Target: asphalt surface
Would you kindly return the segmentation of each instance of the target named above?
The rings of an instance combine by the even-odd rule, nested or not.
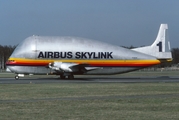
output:
[[[103,76],[101,77],[91,77],[87,78],[87,77],[83,78],[81,77],[72,79],[74,80],[65,79],[61,79],[57,77],[53,78],[37,78],[31,77],[25,78],[21,78],[18,80],[13,79],[15,78],[0,78],[0,84],[27,84],[32,83],[36,84],[53,83],[158,83],[162,82],[167,83],[171,83],[175,82],[175,83],[179,82],[179,77],[166,76],[156,77],[124,77],[122,78],[110,76],[110,77]]]

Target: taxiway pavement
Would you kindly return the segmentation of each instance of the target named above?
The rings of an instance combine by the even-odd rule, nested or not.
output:
[[[73,79],[73,80],[56,78],[25,78],[21,78],[18,80],[13,79],[15,78],[0,78],[0,84],[27,84],[32,83],[36,84],[53,83],[158,83],[162,82],[167,83],[171,83],[175,82],[178,83],[179,81],[179,77],[164,76],[158,77],[129,77],[119,78],[111,76],[112,77],[99,77],[81,78],[81,77]]]

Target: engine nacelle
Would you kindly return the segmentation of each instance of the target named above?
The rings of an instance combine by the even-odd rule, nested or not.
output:
[[[55,62],[53,63],[49,63],[49,68],[56,70],[67,72],[74,72],[70,67],[77,65],[78,64],[72,63],[67,63],[59,62]]]

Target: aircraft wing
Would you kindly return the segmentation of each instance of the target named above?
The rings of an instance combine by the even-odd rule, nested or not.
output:
[[[87,71],[93,70],[99,68],[97,67],[89,67],[89,64],[85,63],[80,64],[76,63],[62,62],[55,62],[53,63],[49,63],[49,66],[48,67],[56,71],[70,72],[74,72],[74,73],[78,72],[79,73],[83,73]]]

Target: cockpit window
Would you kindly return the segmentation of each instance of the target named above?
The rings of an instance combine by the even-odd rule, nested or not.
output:
[[[8,62],[15,62],[15,60],[8,60]]]

